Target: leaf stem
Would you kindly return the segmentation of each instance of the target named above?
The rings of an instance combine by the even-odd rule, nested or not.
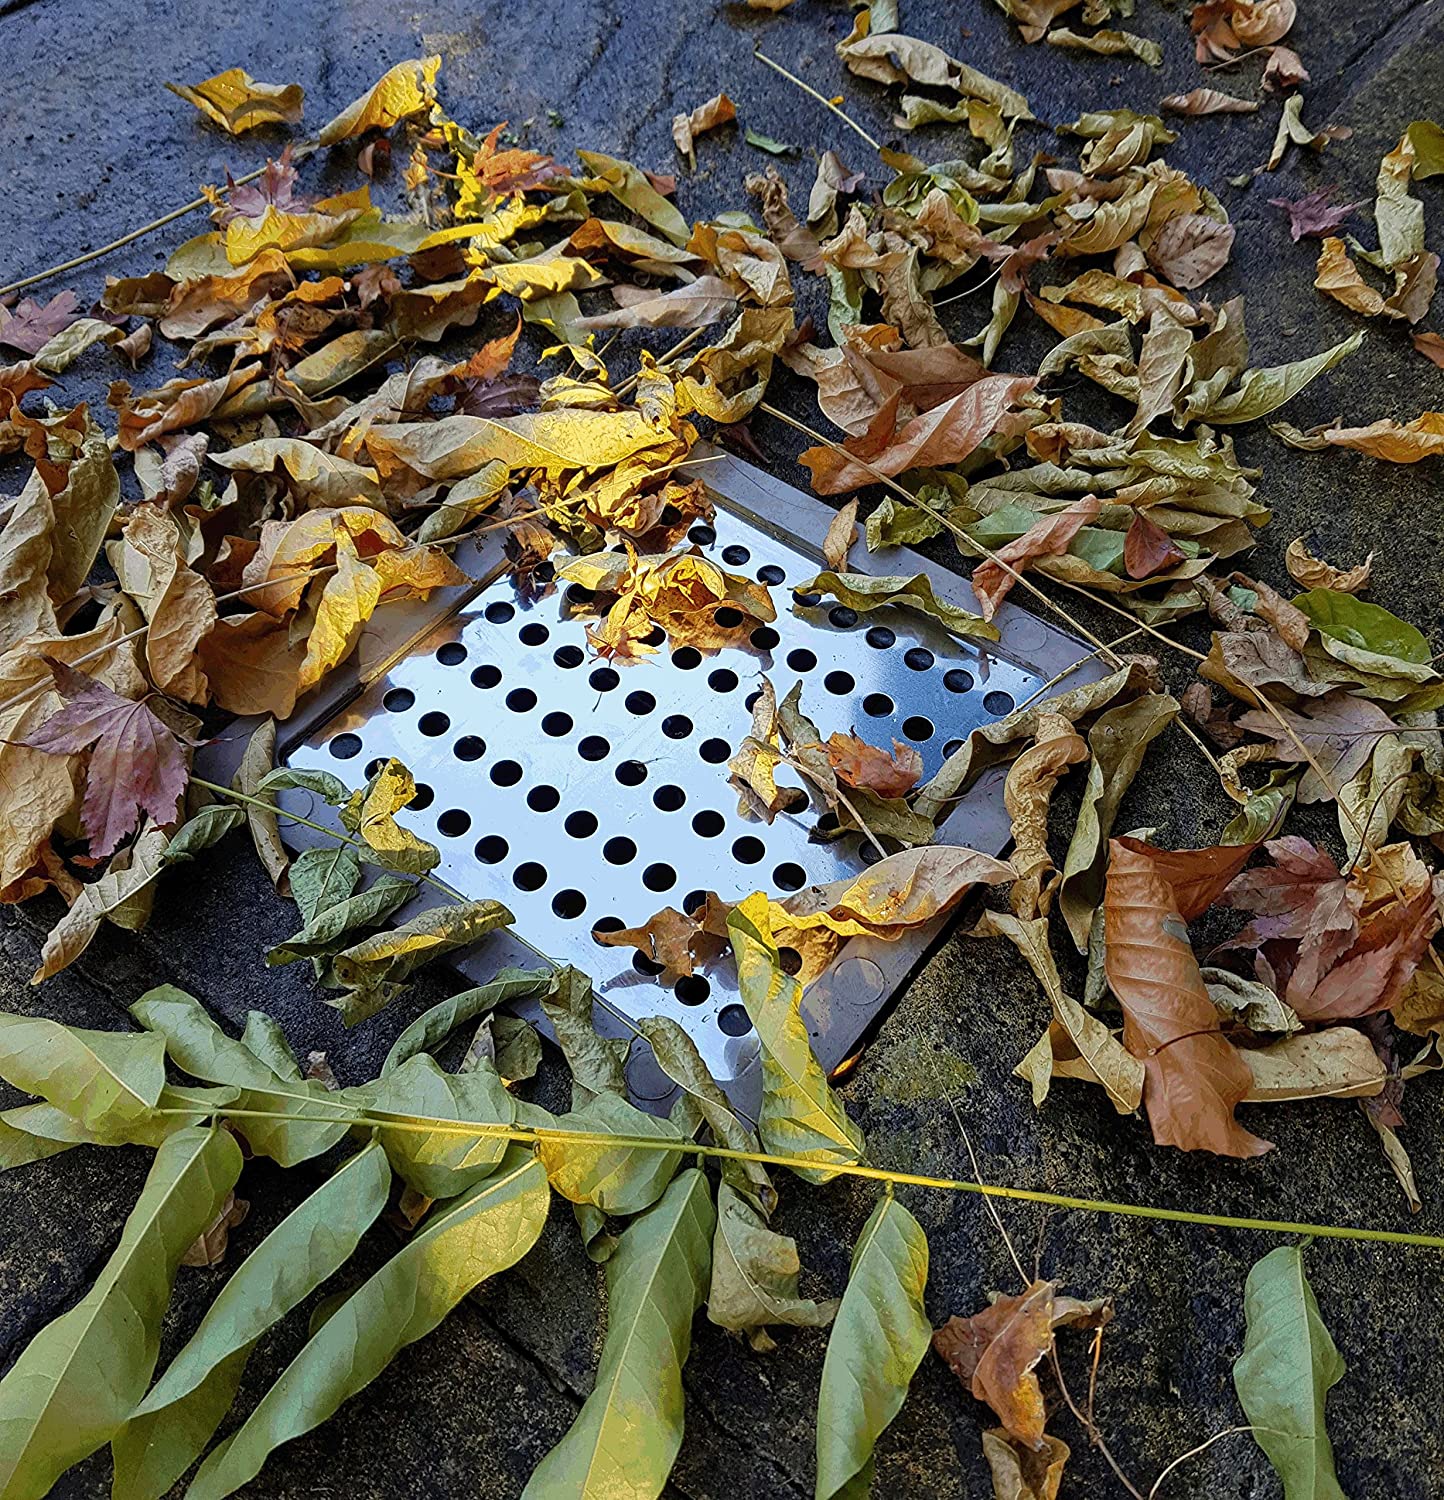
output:
[[[367,1112],[344,1116],[218,1107],[212,1113],[228,1118],[276,1119],[294,1122],[335,1123],[473,1138],[499,1137],[520,1143],[573,1145],[669,1152],[789,1168],[812,1168],[893,1185],[976,1194],[1088,1212],[1236,1230],[1404,1245],[1444,1250],[1444,1237],[1410,1232],[1241,1217],[1163,1208],[1126,1202],[1080,1198],[1036,1190],[928,1176],[838,1160],[823,1154],[782,1154],[703,1145],[690,1141],[628,1136],[551,1127],[531,1127],[451,1120],[415,1115],[393,1120]],[[157,1107],[156,1114],[195,1116],[198,1109]]]
[[[881,144],[831,100],[806,83],[759,49],[754,49],[754,56],[830,110],[875,150],[881,153]]]

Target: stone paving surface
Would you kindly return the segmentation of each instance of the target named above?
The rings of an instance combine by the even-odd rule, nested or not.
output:
[[[755,128],[867,167],[867,149],[838,121],[751,59],[756,42],[827,92],[847,92],[849,109],[881,138],[892,136],[883,91],[847,78],[831,51],[848,26],[846,6],[803,0],[773,20],[716,1],[414,0],[414,4],[260,0],[247,6],[41,0],[0,9],[1,179],[0,280],[26,273],[104,241],[222,176],[259,163],[264,145],[223,139],[159,85],[242,64],[260,79],[302,82],[312,123],[353,97],[390,63],[429,50],[444,54],[443,98],[462,121],[530,123],[530,143],[560,155],[589,146],[672,171],[669,118],[725,87]],[[1010,1069],[1044,1024],[1046,1004],[1010,950],[951,937],[924,969],[844,1090],[881,1162],[951,1176],[967,1169],[943,1076],[993,1181],[1241,1214],[1442,1230],[1437,1081],[1410,1086],[1408,1141],[1427,1206],[1412,1222],[1363,1117],[1348,1103],[1295,1105],[1251,1118],[1279,1147],[1262,1161],[1239,1164],[1155,1149],[1141,1120],[1119,1121],[1098,1093],[1063,1084],[1037,1115]],[[561,1210],[532,1256],[414,1346],[321,1430],[281,1450],[246,1493],[258,1497],[517,1496],[535,1463],[566,1428],[590,1386],[599,1340],[599,1278]],[[1409,120],[1436,111],[1444,70],[1444,24],[1436,7],[1314,1],[1289,38],[1313,72],[1305,118],[1351,126],[1355,135],[1239,192],[1225,180],[1265,159],[1278,109],[1189,123],[1168,157],[1217,189],[1240,230],[1233,263],[1207,290],[1246,294],[1256,363],[1285,361],[1337,341],[1352,320],[1311,290],[1312,252],[1292,245],[1268,198],[1337,183],[1345,200],[1371,198],[1375,165]],[[1021,1256],[1079,1294],[1116,1296],[1096,1410],[1114,1453],[1144,1489],[1169,1458],[1241,1420],[1228,1373],[1242,1342],[1242,1282],[1268,1241],[1252,1236],[1003,1207]],[[399,1027],[449,983],[429,975],[408,1002],[348,1035],[295,968],[267,971],[260,954],[295,925],[240,839],[163,886],[147,932],[104,931],[75,967],[35,991],[26,983],[54,908],[44,902],[6,913],[0,936],[0,1007],[100,1028],[123,1025],[123,1008],[156,982],[187,987],[232,1029],[256,1006],[280,1017],[298,1053],[324,1048],[344,1083],[371,1076]],[[1344,1487],[1353,1500],[1424,1500],[1444,1494],[1436,1255],[1318,1243],[1309,1258],[1320,1305],[1350,1368],[1328,1403]],[[1434,469],[1381,466],[1354,454],[1291,454],[1260,428],[1238,435],[1277,514],[1255,561],[1259,576],[1282,585],[1282,546],[1303,531],[1336,562],[1379,551],[1374,598],[1437,633],[1444,502]],[[693,1500],[770,1500],[812,1493],[812,1420],[825,1336],[783,1330],[778,1352],[758,1357],[699,1318],[687,1376],[689,1429],[668,1493]],[[0,1366],[91,1282],[141,1185],[148,1152],[77,1150],[0,1179]],[[1057,121],[1105,104],[1144,108],[1199,83],[1182,9],[1142,5],[1132,27],[1164,42],[1164,67],[1022,47],[1001,13],[981,0],[903,0],[903,25],[1027,92],[1040,116]],[[979,1445],[984,1411],[929,1357],[878,1453],[876,1494],[980,1499],[991,1493]],[[1287,413],[1301,427],[1342,413],[1355,422],[1437,406],[1440,376],[1396,334],[1376,329],[1359,355],[1313,387]],[[933,1248],[928,1305],[935,1322],[1017,1282],[998,1237],[976,1200],[910,1195]],[[1119,826],[1152,826],[1177,845],[1211,841],[1228,810],[1185,740],[1169,735],[1155,747]],[[779,1225],[797,1236],[813,1294],[839,1290],[872,1190],[840,1182],[824,1190],[788,1187]],[[1221,1441],[1161,1492],[1229,1500],[1278,1495],[1278,1484],[1246,1437]],[[691,218],[745,204],[740,178],[768,161],[727,133],[705,139],[678,199]],[[244,1180],[252,1216],[233,1236],[233,1256],[255,1244],[318,1178],[251,1165]],[[69,281],[89,301],[105,273],[134,275],[156,265],[199,218],[121,251]],[[183,1270],[167,1327],[166,1353],[180,1346],[226,1272]],[[1064,1494],[1122,1493],[1066,1412],[1053,1423],[1075,1450]],[[240,1400],[248,1408],[300,1344],[305,1323],[292,1320],[250,1362]],[[54,1494],[80,1500],[109,1493],[103,1454],[62,1478]],[[778,473],[797,479],[792,433],[759,419],[755,435]],[[1025,326],[1004,345],[999,368],[1032,369],[1049,338]],[[341,1280],[357,1282],[390,1248],[377,1230]],[[807,159],[781,163],[797,200],[812,178]],[[985,313],[966,301],[948,311],[965,337]],[[63,387],[103,404],[108,361],[102,375]],[[805,416],[812,398],[779,382],[777,399]],[[1437,194],[1426,186],[1432,244],[1444,242]],[[952,155],[944,129],[921,139],[930,157]],[[157,357],[141,377],[165,378]]]

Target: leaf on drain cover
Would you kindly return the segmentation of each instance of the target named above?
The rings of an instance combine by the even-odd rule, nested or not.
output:
[[[838,779],[851,788],[871,790],[883,798],[905,797],[921,778],[923,767],[922,755],[912,747],[894,739],[892,753],[870,744],[854,734],[832,733],[827,742],[828,759]]]
[[[1013,574],[1025,571],[1031,563],[1065,553],[1080,530],[1098,517],[1103,503],[1095,496],[1090,495],[1073,502],[1062,511],[1040,519],[1021,536],[997,549],[994,558],[986,558],[975,566],[971,583],[982,608],[984,620],[991,620],[1016,580]]]
[[[822,547],[823,556],[828,568],[832,570],[845,570],[849,551],[857,535],[856,525],[859,503],[858,497],[854,497],[838,511],[829,525]]]
[[[624,1097],[627,1091],[624,1067],[630,1044],[626,1038],[602,1038],[594,1027],[594,997],[590,978],[573,967],[565,965],[552,976],[550,986],[539,999],[573,1077],[573,1108],[579,1107],[594,1095],[613,1094]]]
[[[807,793],[799,787],[778,786],[775,779],[776,770],[786,762],[780,744],[776,695],[770,680],[763,676],[753,712],[751,729],[728,764],[731,784],[739,791],[739,816],[757,815],[770,825],[779,812],[791,810],[807,804]]]
[[[727,946],[727,914],[730,907],[711,891],[705,893],[705,902],[689,914],[670,906],[664,907],[639,926],[612,932],[596,932],[593,937],[603,945],[638,949],[664,968],[663,979],[669,982],[680,976],[691,975],[697,965],[717,957]]]
[[[365,787],[353,793],[340,811],[341,822],[348,832],[361,838],[371,852],[362,856],[370,862],[405,874],[422,875],[434,868],[440,860],[440,850],[397,823],[394,815],[409,804],[416,795],[415,781],[408,769],[398,760],[390,758],[370,779]]]
[[[862,613],[891,605],[917,610],[938,621],[956,634],[991,640],[999,639],[999,631],[982,617],[936,597],[931,580],[924,573],[907,576],[879,576],[856,573],[839,573],[828,570],[797,586],[797,593],[823,593]]]

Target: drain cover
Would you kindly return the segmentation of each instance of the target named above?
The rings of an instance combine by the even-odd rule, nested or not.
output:
[[[687,1029],[719,1083],[746,1109],[759,1089],[758,1044],[738,997],[729,959],[665,986],[648,957],[597,943],[594,931],[639,925],[664,904],[690,909],[692,893],[710,889],[729,901],[761,889],[780,894],[861,871],[875,854],[853,833],[828,844],[808,841],[816,814],[780,815],[771,826],[739,814],[726,765],[750,726],[750,701],[765,673],[781,698],[800,681],[803,707],[824,734],[852,729],[876,745],[898,740],[920,752],[928,776],[978,724],[1001,717],[1086,653],[1076,641],[1016,607],[1002,611],[1000,644],[963,641],[918,613],[889,607],[863,615],[795,589],[817,572],[831,509],[740,461],[722,455],[699,469],[717,505],[714,524],[694,526],[689,539],[720,567],[770,584],[779,618],[711,656],[687,648],[612,667],[588,651],[584,627],[597,617],[558,589],[534,602],[517,598],[493,535],[457,559],[465,571],[490,583],[378,616],[351,665],[285,726],[282,758],[292,766],[329,769],[355,785],[387,756],[403,760],[419,785],[406,821],[442,850],[437,875],[467,896],[500,898],[515,912],[517,930],[543,951],[594,976],[600,1028],[625,1035],[623,1016],[669,1015]],[[838,1064],[922,955],[937,926],[893,944],[855,938],[807,992],[804,1007],[816,1051],[826,1068]],[[982,781],[945,821],[939,839],[997,853],[1009,837],[998,772]],[[673,1085],[638,1040],[627,1070],[637,1100],[658,1109],[669,1103]],[[929,573],[939,596],[972,605],[966,582],[902,548],[882,562],[888,573]],[[536,959],[500,933],[457,966],[481,980],[503,964]],[[285,809],[325,822],[330,809],[287,792]],[[215,753],[234,756],[249,727],[237,724]],[[299,824],[286,833],[298,848],[323,839]],[[1092,660],[1078,666],[1079,682],[1100,673]]]

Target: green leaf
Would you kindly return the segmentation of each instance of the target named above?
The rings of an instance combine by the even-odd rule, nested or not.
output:
[[[1325,588],[1317,588],[1297,595],[1292,602],[1321,634],[1357,648],[1417,665],[1428,664],[1432,654],[1427,638],[1418,630],[1386,609],[1348,594]]]
[[[624,1039],[601,1038],[596,1032],[593,1020],[594,1001],[590,979],[570,965],[556,971],[549,989],[541,998],[541,1006],[572,1073],[574,1104],[584,1102],[591,1094],[612,1093],[625,1096],[627,1086],[623,1069],[630,1043]]]
[[[250,1354],[262,1335],[341,1268],[386,1204],[392,1177],[381,1145],[374,1142],[355,1155],[272,1231],[230,1276],[195,1332],[113,1441],[115,1480],[111,1500],[158,1500],[199,1456],[234,1399]]]
[[[340,778],[326,771],[279,767],[261,778],[256,785],[256,795],[264,796],[269,792],[290,789],[310,791],[332,805],[340,807],[352,797],[351,791]]]
[[[914,609],[938,621],[957,635],[993,640],[1000,638],[998,630],[979,616],[935,597],[930,579],[924,574],[908,576],[882,576],[824,571],[808,582],[798,585],[797,592],[827,594],[861,613],[892,605]]]
[[[1333,1454],[1325,1423],[1326,1393],[1344,1376],[1346,1366],[1324,1324],[1305,1273],[1301,1246],[1282,1246],[1270,1252],[1253,1266],[1246,1281],[1245,1302],[1247,1329],[1244,1351],[1234,1366],[1234,1385],[1259,1445],[1283,1481],[1285,1500],[1346,1500],[1335,1473]]]
[[[212,803],[203,808],[179,828],[166,847],[162,857],[164,864],[169,865],[184,862],[214,844],[245,821],[245,813],[241,808],[231,805]]]
[[[1217,395],[1211,386],[1204,386],[1200,397],[1191,392],[1183,400],[1182,420],[1226,424],[1256,420],[1282,407],[1319,375],[1334,367],[1361,345],[1364,335],[1359,330],[1342,342],[1314,356],[1280,366],[1246,370],[1240,377],[1237,389],[1226,395]]]
[[[347,935],[356,929],[377,927],[416,893],[416,885],[411,881],[395,875],[384,875],[366,890],[329,905],[322,904],[301,931],[268,951],[266,957],[267,966],[283,966],[306,957],[318,958],[333,955],[348,946]]]
[[[672,203],[655,189],[644,173],[631,163],[593,151],[578,151],[578,155],[589,171],[614,198],[679,245],[684,245],[690,236],[690,230],[686,220]]]
[[[706,1295],[715,1215],[705,1175],[691,1168],[676,1178],[660,1201],[628,1227],[607,1267],[607,1328],[594,1389],[564,1439],[543,1459],[523,1492],[523,1500],[653,1500],[662,1493],[681,1444],[685,1412],[682,1372],[690,1348],[692,1319]]]
[[[749,1333],[755,1348],[766,1349],[772,1342],[758,1331],[771,1323],[812,1327],[825,1326],[835,1314],[838,1304],[834,1299],[820,1303],[797,1295],[800,1263],[795,1240],[770,1230],[751,1202],[724,1180],[718,1187],[718,1215],[712,1255],[712,1273],[707,1302],[708,1320],[730,1330]]]
[[[923,1303],[928,1270],[928,1246],[922,1227],[888,1192],[874,1208],[854,1248],[847,1286],[828,1342],[822,1375],[817,1418],[817,1500],[841,1496],[862,1498],[869,1492],[874,1442],[900,1411],[911,1380],[931,1341],[931,1327]]]
[[[217,1129],[186,1129],[175,1134],[160,1147],[137,1204],[128,1217],[119,1244],[84,1299],[35,1335],[0,1384],[0,1495],[9,1500],[35,1500],[47,1494],[62,1472],[112,1439],[145,1391],[158,1357],[161,1324],[181,1257],[211,1221],[239,1176],[243,1155],[231,1134]]]
[[[865,1142],[861,1130],[849,1119],[814,1054],[800,1013],[801,987],[795,978],[783,972],[772,935],[766,896],[758,892],[732,909],[727,922],[737,966],[740,997],[757,1032],[762,1050],[763,1096],[759,1132],[769,1153],[805,1155],[822,1160],[858,1162]],[[837,1174],[821,1166],[792,1168],[803,1180],[822,1184]]]
[[[1179,704],[1171,695],[1151,694],[1100,713],[1087,736],[1092,755],[1078,819],[1066,854],[1058,897],[1059,908],[1080,952],[1086,951],[1093,912],[1102,898],[1107,858],[1107,842],[1123,797],[1139,769],[1148,745],[1178,716]]]
[[[361,1091],[372,1113],[404,1122],[418,1118],[510,1126],[515,1120],[514,1102],[492,1064],[486,1062],[470,1072],[452,1075],[446,1072],[424,1052],[410,1059],[375,1086]],[[453,1198],[493,1171],[509,1146],[506,1137],[392,1128],[380,1123],[379,1137],[394,1170],[412,1189],[430,1199]]]
[[[274,1448],[317,1427],[384,1369],[401,1349],[428,1334],[452,1308],[481,1283],[516,1263],[533,1246],[545,1222],[550,1199],[543,1168],[530,1153],[518,1148],[509,1152],[499,1171],[427,1219],[422,1229],[343,1303],[304,1346],[238,1431],[206,1458],[187,1492],[187,1500],[221,1500],[255,1477]]]
[[[362,940],[337,954],[332,962],[336,979],[348,988],[365,992],[379,985],[395,985],[431,959],[468,946],[492,930],[513,923],[513,914],[500,901],[479,900],[430,908],[397,927]]]
[[[257,1010],[250,1010],[240,1040],[259,1060],[280,1078],[287,1081],[299,1081],[302,1077],[300,1066],[279,1024],[267,1013]]]
[[[125,1139],[129,1130],[149,1118],[165,1084],[163,1041],[143,1033],[113,1033],[66,1027],[50,1020],[0,1013],[0,1077],[19,1090],[40,1097],[80,1123],[91,1137]]]
[[[777,156],[786,156],[795,155],[798,150],[796,145],[784,142],[748,127],[743,133],[746,143]]]
[[[0,1115],[0,1170],[39,1160],[75,1145],[86,1144],[108,1147],[134,1144],[157,1147],[177,1131],[203,1123],[225,1105],[235,1105],[241,1091],[229,1087],[201,1088],[167,1086],[163,1089],[156,1108],[118,1123],[113,1116],[107,1117],[104,1130],[100,1133],[50,1103],[40,1102],[16,1107]]]
[[[292,1166],[326,1151],[345,1135],[349,1123],[315,1123],[314,1116],[336,1099],[319,1083],[281,1079],[242,1042],[228,1037],[193,997],[171,986],[161,986],[146,993],[131,1008],[131,1014],[143,1027],[163,1038],[164,1050],[183,1071],[207,1082],[239,1087],[238,1108],[312,1115],[310,1120],[240,1118],[235,1124],[255,1152],[272,1158],[283,1166]]]
[[[435,1051],[455,1029],[501,1005],[532,997],[547,987],[552,978],[551,971],[504,970],[487,984],[466,990],[434,1005],[406,1027],[393,1044],[382,1067],[380,1077],[385,1078],[417,1053]]]
[[[48,1104],[20,1106],[0,1113],[0,1171],[31,1164],[62,1152],[82,1142],[70,1139],[63,1135],[51,1136],[26,1128],[29,1121],[28,1112],[38,1109],[48,1112],[62,1121],[68,1121],[68,1117],[62,1115]]]
[[[291,892],[299,907],[304,922],[309,925],[320,912],[350,896],[359,882],[361,874],[360,860],[352,848],[341,843],[329,847],[306,850],[297,857],[290,870]]]
[[[677,1142],[677,1151],[631,1147],[623,1143],[603,1145],[541,1137],[536,1148],[554,1190],[573,1203],[590,1204],[608,1214],[627,1215],[640,1212],[658,1199],[676,1172],[686,1143],[669,1123],[635,1108],[619,1095],[605,1092],[554,1122],[557,1129]]]
[[[866,544],[869,551],[874,552],[897,546],[913,546],[938,535],[944,530],[943,522],[931,513],[904,503],[889,495],[883,497],[876,508],[867,518],[865,525]]]

